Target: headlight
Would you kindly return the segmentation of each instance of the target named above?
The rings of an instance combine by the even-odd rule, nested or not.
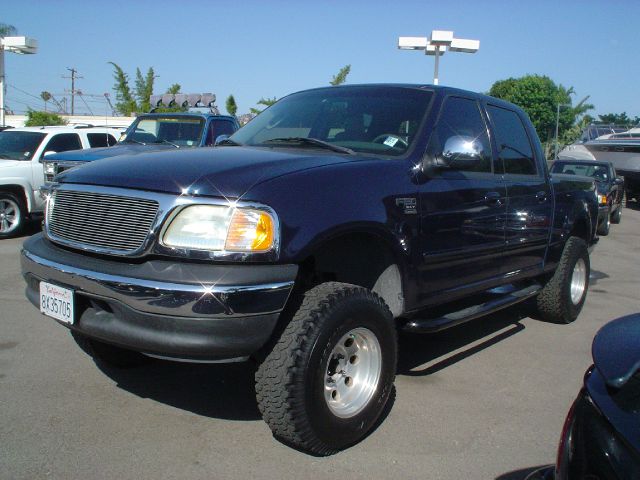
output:
[[[199,250],[243,252],[265,252],[271,250],[275,245],[276,233],[276,222],[272,215],[263,210],[248,208],[209,205],[194,205],[185,208],[174,217],[164,233],[162,240],[163,244],[169,247],[184,248]]]
[[[44,162],[44,173],[48,175],[54,175],[55,173],[55,164],[51,162]]]
[[[606,195],[598,195],[598,203],[601,205],[606,205],[607,203],[607,199]]]

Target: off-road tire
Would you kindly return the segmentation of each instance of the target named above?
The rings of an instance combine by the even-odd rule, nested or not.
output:
[[[616,210],[611,216],[611,223],[614,224],[618,224],[621,222],[622,210],[622,203],[620,203],[620,204]]]
[[[19,235],[24,228],[26,221],[26,207],[23,200],[12,193],[6,192],[0,192],[0,210],[3,210],[2,205],[8,206],[13,210],[17,210],[14,214],[17,222],[11,227],[4,231],[2,225],[0,225],[0,239],[13,237]]]
[[[304,292],[301,304],[256,372],[256,393],[259,410],[276,438],[296,448],[318,455],[330,455],[359,441],[366,436],[376,424],[388,401],[393,388],[397,361],[397,335],[392,315],[387,306],[379,296],[367,289],[353,285],[329,281]],[[381,368],[375,391],[359,412],[348,418],[343,418],[333,413],[325,396],[326,367],[333,350],[345,336],[356,329],[365,329],[375,335],[380,348]]]
[[[560,260],[554,273],[546,283],[536,299],[536,304],[539,315],[545,320],[556,323],[571,323],[576,319],[582,308],[586,299],[589,283],[590,266],[589,255],[586,242],[579,237],[571,236],[566,243]],[[571,287],[574,268],[581,258],[586,268],[586,276],[582,296],[578,302],[572,302]]]
[[[609,212],[608,211],[602,223],[598,225],[597,231],[598,235],[602,236],[606,236],[610,233],[610,228],[611,220]]]
[[[149,357],[134,351],[125,349],[90,338],[76,331],[71,331],[71,335],[79,347],[92,358],[98,364],[122,369],[131,368],[145,364],[149,361]]]

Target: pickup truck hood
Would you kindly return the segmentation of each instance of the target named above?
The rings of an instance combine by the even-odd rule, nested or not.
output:
[[[179,194],[188,193],[197,195],[210,196],[240,197],[255,185],[264,181],[287,174],[316,167],[360,160],[366,158],[361,156],[336,154],[316,149],[275,149],[260,147],[230,147],[201,148],[179,151],[145,153],[133,156],[119,156],[88,164],[79,168],[69,170],[58,176],[57,180],[63,183],[73,183],[156,191]]]
[[[89,149],[68,151],[45,156],[47,161],[67,161],[88,162],[118,155],[134,155],[148,152],[170,150],[177,150],[174,146],[166,144],[153,144],[143,145],[130,143],[119,144],[109,147],[93,148]]]
[[[17,166],[23,164],[27,164],[31,162],[29,161],[22,161],[6,159],[0,159],[0,169],[3,169]]]

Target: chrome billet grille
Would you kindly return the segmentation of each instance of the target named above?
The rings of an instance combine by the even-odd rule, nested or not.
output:
[[[113,250],[121,252],[132,252],[141,248],[149,233],[159,207],[157,202],[147,199],[80,191],[58,190],[54,192],[47,211],[47,226],[49,236],[54,240],[59,239],[83,247],[96,248],[102,250]]]

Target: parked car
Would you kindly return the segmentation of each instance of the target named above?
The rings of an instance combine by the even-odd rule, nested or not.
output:
[[[22,265],[29,301],[70,330],[77,342],[99,362],[125,366],[142,361],[146,355],[184,361],[237,361],[252,358],[257,362],[256,393],[259,410],[276,437],[314,454],[328,455],[361,440],[377,423],[393,390],[397,356],[396,328],[419,334],[440,331],[535,296],[541,317],[557,322],[573,322],[584,304],[589,281],[589,248],[596,243],[597,205],[594,180],[568,176],[550,179],[539,138],[525,113],[511,103],[461,90],[423,85],[367,85],[323,88],[296,93],[277,102],[214,149],[173,150],[118,157],[61,173],[51,188],[43,233],[32,237],[23,244]]]
[[[621,220],[622,210],[622,205],[624,194],[624,179],[618,176],[611,162],[606,161],[572,160],[556,160],[551,167],[551,173],[570,174],[584,175],[595,179],[597,187],[599,208],[598,223],[598,234],[604,236],[608,235],[611,223],[619,224]]]
[[[115,144],[121,133],[119,129],[104,127],[95,127],[88,125],[78,125],[74,126],[55,126],[12,128],[0,132],[0,239],[19,234],[28,218],[42,213],[44,202],[40,194],[40,189],[44,182],[42,161],[46,155],[64,151],[111,145]]]
[[[217,138],[230,135],[240,128],[236,117],[200,112],[186,112],[184,113],[151,113],[138,116],[126,131],[118,144],[108,148],[97,148],[48,156],[44,164],[46,183],[52,182],[56,174],[68,169],[96,160],[121,155],[130,155],[140,153],[181,148],[213,146]]]
[[[583,479],[624,480],[640,478],[640,314],[636,313],[607,323],[595,336],[592,347],[593,364],[587,371],[584,378],[584,385],[570,409],[564,424],[558,449],[556,465],[542,469],[530,475],[529,480],[579,480]]]

